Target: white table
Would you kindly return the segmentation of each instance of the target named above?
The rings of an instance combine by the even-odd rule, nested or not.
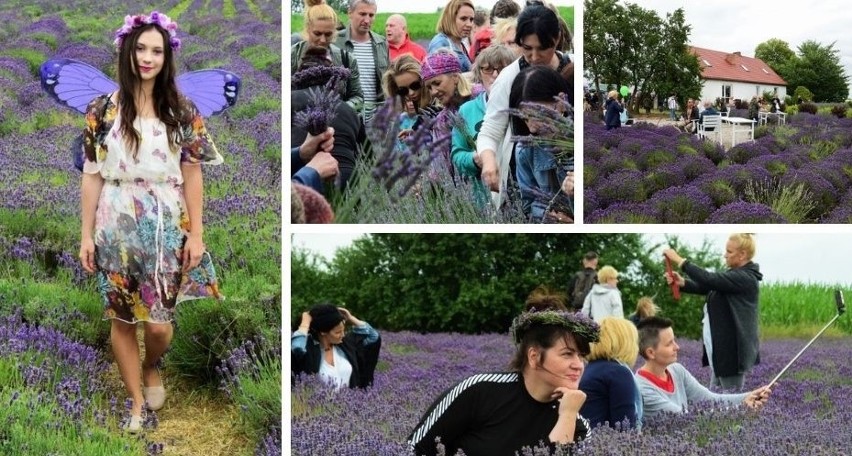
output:
[[[731,124],[731,135],[732,137],[731,148],[737,144],[736,139],[736,133],[741,132],[748,133],[750,141],[754,141],[754,128],[756,121],[752,119],[737,117],[723,117],[721,122]]]
[[[762,111],[758,113],[759,119],[759,124],[764,125],[768,123],[768,118],[773,117],[777,118],[779,124],[786,124],[786,113],[780,112],[773,113],[766,111]]]

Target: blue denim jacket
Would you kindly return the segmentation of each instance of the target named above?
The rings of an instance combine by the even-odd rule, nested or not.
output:
[[[516,150],[516,175],[521,195],[522,206],[525,214],[536,222],[541,222],[544,218],[547,207],[550,202],[557,194],[561,195],[554,206],[565,211],[566,205],[570,212],[568,215],[573,216],[573,197],[561,194],[561,185],[568,172],[573,170],[573,157],[569,161],[567,166],[560,166],[557,162],[555,157],[549,149],[538,146],[523,146],[519,145]]]

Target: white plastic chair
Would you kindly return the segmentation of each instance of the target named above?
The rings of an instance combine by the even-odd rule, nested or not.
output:
[[[697,135],[703,139],[707,139],[710,135],[714,135],[716,142],[721,143],[721,123],[722,115],[705,115],[702,122],[698,124],[698,128]]]

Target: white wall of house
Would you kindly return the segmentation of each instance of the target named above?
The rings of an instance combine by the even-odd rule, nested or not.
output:
[[[745,100],[749,100],[755,95],[762,96],[764,91],[772,92],[777,89],[779,98],[783,101],[786,95],[786,87],[776,85],[718,80],[703,80],[703,86],[701,96],[702,101],[708,100],[715,103],[716,98],[722,98],[726,101],[730,98]]]

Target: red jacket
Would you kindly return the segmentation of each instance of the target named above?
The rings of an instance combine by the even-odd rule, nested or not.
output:
[[[426,55],[425,49],[414,42],[410,40],[409,36],[406,34],[404,41],[399,45],[395,45],[389,41],[388,42],[390,60],[392,61],[404,54],[411,54],[418,62],[422,62]]]

